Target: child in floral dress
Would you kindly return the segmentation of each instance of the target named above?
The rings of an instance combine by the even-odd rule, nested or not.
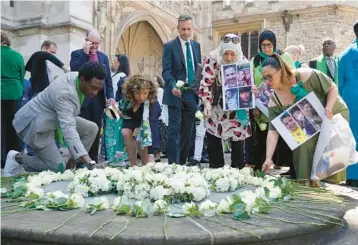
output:
[[[119,105],[120,113],[123,118],[122,133],[124,142],[128,155],[128,159],[132,167],[136,164],[137,154],[137,149],[143,163],[144,164],[154,160],[148,156],[148,147],[152,145],[152,135],[150,121],[151,121],[150,114],[157,115],[157,113],[149,113],[154,109],[157,104],[156,98],[158,85],[150,79],[141,75],[133,75],[123,84],[123,90],[124,98],[120,100]]]

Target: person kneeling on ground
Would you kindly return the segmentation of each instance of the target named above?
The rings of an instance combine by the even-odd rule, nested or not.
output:
[[[56,144],[55,135],[57,130],[59,137],[63,137],[68,147],[72,158],[77,160],[89,167],[93,167],[94,161],[89,157],[88,152],[96,137],[98,130],[98,126],[94,123],[77,116],[80,114],[81,104],[85,97],[94,97],[103,87],[103,81],[106,75],[103,65],[96,63],[85,63],[78,72],[72,72],[64,74],[51,84],[42,92],[24,106],[16,113],[13,121],[13,125],[17,133],[23,141],[33,149],[33,156],[25,155],[13,150],[8,153],[4,170],[4,176],[12,176],[26,171],[31,172],[38,172],[47,170],[56,171],[63,171],[65,167],[64,161]]]
[[[152,134],[150,122],[154,121],[150,117],[156,116],[159,117],[159,115],[155,115],[155,113],[150,113],[156,108],[156,98],[158,86],[154,81],[141,75],[133,75],[123,84],[123,92],[124,98],[120,100],[119,104],[120,114],[123,118],[122,133],[126,149],[128,153],[128,159],[132,167],[136,164],[137,149],[144,165],[145,164],[154,160],[149,158],[148,151],[148,147],[152,145]]]

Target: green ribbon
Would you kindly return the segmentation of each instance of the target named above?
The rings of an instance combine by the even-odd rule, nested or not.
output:
[[[308,93],[303,86],[303,82],[301,81],[300,81],[296,84],[298,85],[291,86],[291,93],[293,93],[296,97],[295,102],[299,101],[300,100],[305,97]]]

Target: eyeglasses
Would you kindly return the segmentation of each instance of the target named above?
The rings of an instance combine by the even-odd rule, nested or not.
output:
[[[239,43],[240,41],[239,37],[236,36],[236,37],[223,36],[221,40],[225,43],[229,43],[231,41],[235,44]]]
[[[262,44],[260,45],[262,49],[268,48],[272,48],[273,46],[273,44],[269,43],[267,44]]]
[[[263,76],[262,78],[262,82],[266,82],[267,81],[271,82],[272,81],[274,76],[275,76],[278,71],[277,69],[277,71],[272,74],[273,75],[270,74],[266,76]]]
[[[87,41],[90,41],[93,45],[97,45],[97,46],[101,44],[101,42],[94,42],[88,39],[84,39]]]

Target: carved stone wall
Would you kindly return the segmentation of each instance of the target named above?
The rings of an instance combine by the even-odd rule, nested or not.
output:
[[[202,42],[202,48],[206,54],[219,43],[220,38],[223,33],[232,32],[238,33],[243,30],[249,30],[255,28],[259,31],[265,29],[269,29],[275,32],[277,40],[277,45],[279,49],[283,49],[289,45],[295,45],[304,44],[306,51],[302,61],[306,62],[322,53],[322,39],[326,37],[330,37],[336,41],[337,48],[335,54],[338,55],[351,43],[354,38],[353,27],[354,22],[357,21],[358,11],[358,2],[353,0],[343,1],[336,0],[318,1],[293,1],[281,0],[269,1],[255,0],[249,3],[244,0],[237,1],[215,1],[202,3],[202,16],[207,24],[202,25],[201,30],[201,40],[212,40]]]
[[[94,15],[93,22],[95,27],[99,29],[102,35],[102,42],[101,49],[110,56],[120,53],[127,54],[130,60],[132,74],[142,72],[152,75],[161,74],[161,65],[163,44],[177,36],[177,19],[180,13],[188,13],[193,16],[195,29],[194,32],[194,39],[200,40],[199,26],[201,21],[200,12],[200,1],[111,1],[109,2],[94,0]]]
[[[161,75],[162,54],[163,44],[160,39],[157,33],[154,29],[147,21],[141,21],[134,24],[127,29],[121,36],[118,47],[118,52],[126,54],[130,59],[130,67],[132,74],[143,73],[152,76]]]

